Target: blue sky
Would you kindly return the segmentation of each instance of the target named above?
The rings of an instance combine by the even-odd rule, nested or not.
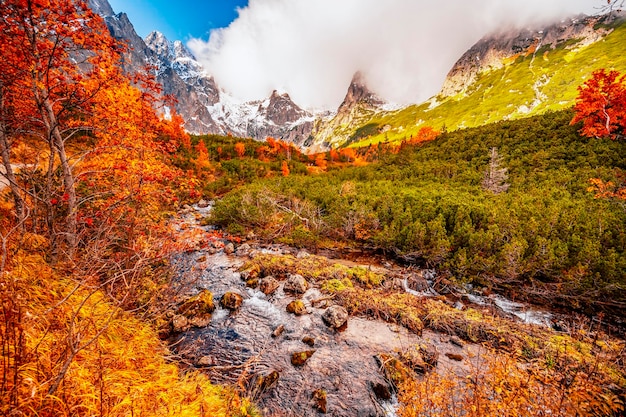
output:
[[[129,17],[136,31],[143,38],[152,31],[157,30],[165,34],[168,39],[185,41],[191,38],[199,38],[208,39],[209,33],[212,29],[226,27],[237,17],[237,7],[244,7],[248,4],[248,0],[117,0],[108,0],[116,13],[125,12]]]

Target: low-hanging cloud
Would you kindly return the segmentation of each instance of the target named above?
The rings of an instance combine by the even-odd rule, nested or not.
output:
[[[336,108],[343,98],[349,83],[356,70],[363,73],[370,88],[388,101],[404,104],[423,101],[438,92],[447,73],[459,56],[485,34],[507,26],[529,25],[533,22],[560,19],[580,12],[595,13],[599,0],[448,0],[443,2],[430,0],[250,0],[249,5],[239,10],[239,16],[229,27],[213,31],[208,41],[192,38],[187,45],[221,87],[243,101],[266,98],[273,89],[288,91],[296,103],[308,108]]]

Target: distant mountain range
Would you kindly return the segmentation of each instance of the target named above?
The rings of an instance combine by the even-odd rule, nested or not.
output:
[[[370,91],[360,73],[356,73],[337,112],[313,113],[300,108],[286,92],[275,91],[265,100],[241,103],[220,89],[212,76],[208,75],[190,51],[179,41],[170,41],[160,32],[153,32],[142,40],[125,13],[115,14],[107,0],[89,0],[90,7],[104,18],[113,36],[128,43],[130,48],[124,59],[124,68],[130,71],[137,71],[150,66],[155,72],[157,81],[163,85],[163,93],[177,98],[176,110],[184,119],[186,128],[190,133],[232,135],[262,140],[272,137],[288,141],[302,147],[318,151],[351,143],[371,143],[401,140],[415,134],[423,125],[451,129],[474,126],[503,119],[522,117],[572,105],[577,86],[587,78],[593,69],[605,66],[626,70],[623,48],[626,43],[626,32],[623,14],[612,14],[599,17],[581,16],[541,28],[501,32],[483,38],[466,52],[450,70],[439,94],[427,102],[397,110],[390,110],[386,102]]]

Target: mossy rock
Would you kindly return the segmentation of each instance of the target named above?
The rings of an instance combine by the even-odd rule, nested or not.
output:
[[[312,356],[315,352],[315,350],[307,350],[309,351],[294,352],[291,356],[291,361],[292,365],[297,366],[303,366]]]
[[[259,265],[257,264],[252,264],[247,267],[240,272],[241,278],[242,280],[247,281],[251,279],[259,279],[261,275],[261,269]]]
[[[293,314],[297,316],[303,315],[308,313],[304,304],[301,300],[294,300],[287,305],[286,310],[288,312]]]
[[[196,318],[201,319],[205,319],[210,316],[215,309],[215,305],[213,299],[213,294],[207,290],[202,290],[201,292],[185,301],[177,310],[177,314],[182,315],[189,319]]]
[[[220,302],[223,307],[232,311],[239,309],[243,302],[243,298],[241,295],[234,292],[225,293]]]

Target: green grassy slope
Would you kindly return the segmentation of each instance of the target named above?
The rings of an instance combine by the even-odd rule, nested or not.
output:
[[[352,146],[362,146],[380,142],[399,142],[416,134],[420,127],[427,125],[439,129],[455,130],[461,128],[478,126],[502,120],[521,118],[544,113],[549,110],[559,110],[572,106],[577,93],[577,87],[590,77],[592,72],[600,68],[611,68],[622,72],[626,72],[626,23],[622,22],[606,38],[585,47],[578,47],[572,42],[567,42],[554,49],[545,47],[528,56],[521,56],[514,62],[501,69],[481,74],[467,92],[448,98],[437,97],[434,106],[429,102],[409,107],[396,112],[379,114],[364,123],[386,132],[358,139],[352,142]]]

